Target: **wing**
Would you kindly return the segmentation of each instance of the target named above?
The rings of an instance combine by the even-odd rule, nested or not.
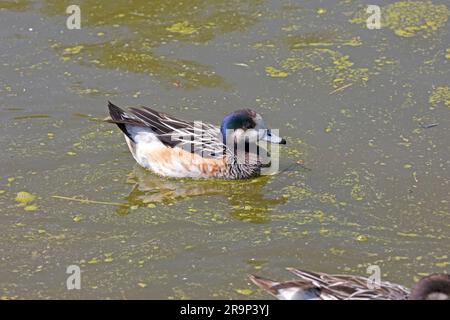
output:
[[[150,129],[158,138],[161,142],[170,147],[178,147],[184,150],[201,155],[208,158],[222,158],[226,149],[222,141],[219,128],[210,124],[201,122],[192,122],[179,119],[172,116],[152,109],[148,107],[136,108],[134,107],[130,108],[130,112],[126,112],[118,107],[109,102],[109,106],[111,118],[110,122],[116,123],[123,132],[129,136],[126,131],[126,125],[146,127]]]
[[[321,290],[321,294],[325,300],[330,297],[345,300],[363,300],[367,299],[376,300],[380,299],[384,300],[389,299],[395,300],[406,299],[409,293],[409,290],[402,286],[388,282],[381,282],[379,286],[373,283],[373,288],[369,287],[370,280],[364,277],[344,275],[331,275],[323,273],[305,271],[288,267],[288,270],[304,280],[308,280],[310,281]]]
[[[314,286],[310,281],[300,280],[295,280],[283,282],[276,282],[266,278],[261,277],[254,275],[250,275],[249,277],[251,281],[259,287],[271,294],[275,297],[280,300],[316,300],[320,299],[320,289]]]

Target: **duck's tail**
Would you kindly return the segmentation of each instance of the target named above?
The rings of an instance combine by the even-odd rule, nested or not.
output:
[[[136,118],[129,114],[119,107],[108,101],[108,106],[111,119],[106,120],[106,122],[115,123],[120,129],[131,141],[135,142],[132,133],[128,131],[127,125],[137,126],[144,127],[145,123]]]

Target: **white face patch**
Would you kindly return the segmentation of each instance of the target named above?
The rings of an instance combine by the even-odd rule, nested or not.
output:
[[[267,133],[267,129],[268,129],[261,115],[260,114],[256,114],[256,116],[252,119],[254,120],[256,125],[254,129],[257,133],[257,136],[259,140],[263,139],[266,137]]]
[[[450,296],[444,293],[436,292],[434,293],[429,294],[426,296],[426,300],[450,300]]]
[[[262,130],[267,129],[267,127],[261,115],[257,114],[256,115],[253,119],[255,123],[256,124],[254,129],[257,130]]]

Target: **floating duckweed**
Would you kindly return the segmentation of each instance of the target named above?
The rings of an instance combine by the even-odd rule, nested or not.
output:
[[[147,286],[147,284],[145,283],[139,282],[137,285],[141,288],[146,288]]]
[[[81,52],[81,50],[85,47],[82,45],[77,45],[79,46],[69,47],[65,48],[64,51],[65,53],[72,54],[77,54]]]
[[[236,292],[242,295],[248,296],[253,294],[254,293],[253,290],[249,289],[236,289]]]
[[[448,59],[450,59],[450,49],[449,47],[446,51],[446,53],[445,57]]]
[[[289,73],[286,72],[275,68],[270,66],[269,66],[265,68],[266,74],[272,77],[285,77],[289,76]]]
[[[365,196],[365,192],[363,191],[361,186],[359,184],[355,184],[352,188],[351,193],[351,197],[355,200],[360,201],[364,200]]]
[[[405,164],[403,167],[406,169],[411,169],[413,166],[410,164]]]
[[[166,30],[171,31],[169,32],[177,33],[185,35],[189,35],[194,33],[197,32],[197,29],[195,28],[186,21],[184,21],[182,22],[176,23],[171,26],[166,28]]]
[[[292,72],[299,72],[305,69],[324,74],[330,79],[329,82],[333,87],[338,88],[345,84],[349,86],[349,83],[358,83],[365,84],[369,79],[369,68],[353,68],[354,63],[353,63],[348,55],[344,55],[337,51],[320,48],[307,48],[300,51],[296,51],[294,56],[292,56],[282,61],[280,65],[284,70],[288,70]]]
[[[1,1],[1,9],[4,10],[24,11],[24,10],[28,9],[31,3],[31,1],[29,0],[16,0],[12,1]]]
[[[356,46],[360,46],[362,45],[362,41],[360,37],[352,37],[351,39],[345,42],[344,41],[344,45],[356,47]]]
[[[367,241],[369,240],[368,236],[364,235],[358,235],[355,239],[358,241],[365,242],[363,241]]]
[[[24,207],[24,210],[29,212],[36,211],[39,207],[36,205],[28,205]]]
[[[3,194],[7,191],[4,190],[0,190],[0,194]]]
[[[335,255],[339,255],[340,256],[344,254],[345,252],[345,250],[344,249],[330,248],[330,252]]]
[[[10,184],[12,182],[16,179],[13,177],[8,177],[7,180]]]
[[[317,14],[321,15],[327,13],[327,9],[323,8],[317,8],[316,13],[317,11]]]
[[[98,262],[97,258],[93,257],[95,258],[93,258],[86,262],[89,264],[97,264]]]
[[[430,104],[433,108],[439,105],[439,104],[443,104],[448,107],[450,108],[450,87],[448,86],[439,86],[441,87],[436,87],[429,98],[429,102]]]
[[[89,10],[89,19],[83,22],[85,26],[99,28],[93,30],[102,31],[97,33],[96,40],[104,40],[104,34],[108,28],[127,28],[130,34],[137,37],[114,41],[103,41],[79,43],[85,46],[81,49],[74,47],[66,48],[68,52],[64,51],[65,46],[55,43],[51,45],[65,58],[76,58],[81,54],[84,58],[76,60],[83,65],[90,64],[100,68],[117,69],[128,72],[138,72],[161,78],[168,84],[172,84],[179,80],[183,88],[214,87],[228,87],[223,78],[215,73],[212,69],[200,63],[183,59],[170,59],[165,55],[155,54],[154,49],[172,41],[189,41],[197,44],[209,41],[223,34],[236,31],[241,31],[257,22],[262,1],[258,0],[246,2],[244,6],[239,0],[223,1],[217,1],[212,5],[207,4],[203,1],[182,1],[176,0],[152,1],[152,5],[144,5],[139,1],[118,1],[106,6],[99,1],[87,0],[83,2]],[[42,7],[42,12],[51,16],[64,15],[65,7],[64,2],[46,1]],[[117,12],[125,12],[123,16]]]
[[[314,211],[312,216],[316,219],[320,221],[323,221],[325,217],[325,213],[321,210],[316,210]]]
[[[139,51],[131,48],[142,46],[141,44],[137,44],[125,46],[125,43],[120,42],[116,43],[107,43],[102,45],[101,49],[94,45],[86,46],[83,51],[85,55],[92,57],[101,62],[95,65],[101,68],[111,68],[147,74],[153,76],[158,76],[166,78],[169,82],[182,81],[183,87],[188,88],[195,88],[200,86],[211,87],[226,87],[228,86],[222,77],[217,74],[211,68],[192,61],[167,59],[158,56],[147,50]]]
[[[72,156],[76,155],[76,153],[71,151],[70,151],[65,154]]]
[[[108,92],[105,92],[99,89],[95,88],[84,87],[76,85],[77,86],[71,86],[70,89],[73,92],[80,95],[84,95],[101,96],[111,96],[112,94]]]
[[[78,222],[82,220],[82,217],[78,215],[74,216],[72,220],[75,222]]]
[[[108,263],[113,261],[114,260],[113,257],[110,256],[106,258],[105,257],[104,262],[107,262]]]
[[[152,203],[150,203],[146,206],[149,208],[156,208],[156,205]]]
[[[400,1],[389,5],[382,8],[382,26],[387,27],[393,31],[397,36],[404,37],[412,37],[420,34],[421,35],[426,38],[438,29],[444,26],[447,21],[450,14],[448,7],[444,4],[433,4],[432,1]],[[365,9],[356,13],[354,17],[349,21],[352,23],[365,24],[369,15]]]
[[[450,262],[439,262],[434,264],[438,267],[444,268],[450,266]]]
[[[28,192],[24,191],[17,193],[15,200],[15,201],[20,203],[22,204],[26,204],[31,202],[35,200],[36,198],[36,196]]]

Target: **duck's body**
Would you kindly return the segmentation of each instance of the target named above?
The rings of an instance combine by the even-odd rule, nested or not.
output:
[[[450,299],[450,279],[449,275],[443,274],[437,274],[422,279],[413,289],[411,293],[406,287],[385,281],[378,284],[374,283],[369,279],[361,276],[343,275],[330,275],[325,273],[304,271],[292,268],[287,269],[300,278],[285,282],[277,282],[253,275],[249,276],[251,281],[277,298],[281,300],[401,300],[412,299],[416,300],[435,299]]]
[[[239,179],[251,178],[260,175],[262,165],[255,155],[249,152],[246,156],[247,161],[240,163],[237,158],[224,143],[222,129],[209,124],[197,123],[181,120],[163,113],[158,112],[148,107],[132,108],[127,112],[109,102],[109,107],[111,118],[110,122],[117,124],[124,134],[129,148],[135,160],[143,167],[163,176],[172,177]],[[254,117],[258,120],[261,116],[249,110],[241,110],[245,118],[247,113],[249,118]],[[281,139],[279,143],[284,143]]]

